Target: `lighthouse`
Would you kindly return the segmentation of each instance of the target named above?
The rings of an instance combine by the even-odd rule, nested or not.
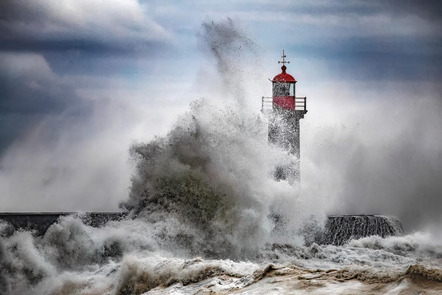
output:
[[[274,172],[276,180],[286,180],[290,183],[299,183],[300,179],[300,120],[303,119],[307,111],[307,101],[306,97],[296,97],[296,81],[294,77],[287,72],[286,64],[290,63],[286,58],[285,52],[283,49],[282,60],[277,63],[282,64],[281,73],[277,74],[271,81],[272,85],[272,97],[262,97],[262,111],[268,115],[269,119],[268,138],[270,143],[274,144],[282,148],[295,157],[292,162],[279,165]]]

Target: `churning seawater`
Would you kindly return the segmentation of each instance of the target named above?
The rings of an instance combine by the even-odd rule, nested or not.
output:
[[[442,290],[442,246],[430,233],[418,232],[404,236],[381,238],[374,236],[350,241],[342,246],[318,245],[314,238],[325,222],[325,212],[319,212],[309,201],[299,197],[299,189],[284,181],[276,181],[273,177],[274,167],[299,160],[267,142],[267,120],[260,114],[244,111],[238,96],[244,95],[231,60],[239,52],[253,45],[229,20],[225,23],[205,23],[202,37],[218,60],[219,70],[235,99],[224,99],[222,107],[215,106],[203,99],[194,102],[188,112],[180,117],[167,136],[132,146],[131,151],[136,166],[129,197],[121,206],[129,215],[121,221],[111,221],[99,228],[89,227],[77,216],[64,216],[42,236],[22,230],[11,233],[6,223],[0,223],[0,294],[282,294],[440,294]],[[236,85],[232,91],[232,76]]]
[[[312,238],[323,225],[322,217],[313,215],[307,203],[300,201],[292,185],[274,180],[271,170],[279,163],[292,160],[289,155],[275,147],[267,145],[266,120],[259,115],[237,114],[234,104],[219,108],[202,101],[193,103],[190,111],[184,115],[166,137],[133,146],[131,151],[137,163],[137,172],[134,176],[129,199],[121,205],[130,212],[125,220],[108,222],[104,227],[96,228],[85,225],[78,216],[64,216],[41,237],[27,231],[16,231],[11,234],[4,222],[0,228],[0,294],[310,294],[437,294],[442,292],[442,248],[429,234],[417,233],[405,236],[382,238],[374,236],[351,241],[342,246],[317,245]],[[279,218],[275,225],[275,214]]]

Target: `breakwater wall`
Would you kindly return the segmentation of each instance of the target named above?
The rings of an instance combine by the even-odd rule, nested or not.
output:
[[[402,225],[398,219],[390,216],[374,215],[334,215],[328,217],[322,232],[318,233],[315,243],[321,244],[344,245],[348,240],[371,236],[379,236],[384,238],[390,236],[397,236],[403,233]],[[126,217],[128,213],[120,212],[89,212],[85,213],[65,212],[36,212],[34,213],[0,213],[0,220],[7,223],[6,229],[2,230],[8,235],[13,233],[16,230],[22,229],[34,231],[36,235],[44,235],[47,229],[61,217],[69,215],[77,215],[85,224],[96,227],[102,226],[109,221],[116,220],[120,220]]]
[[[379,215],[335,215],[333,216],[328,216],[322,235],[320,235],[319,244],[343,245],[348,241],[352,239],[357,239],[370,236],[379,236],[383,238],[390,236],[398,236],[403,234],[403,230],[401,222],[396,217]]]
[[[121,212],[87,212],[83,213],[71,212],[27,212],[23,213],[19,212],[9,212],[7,213],[0,213],[0,222],[2,221],[7,223],[7,228],[5,229],[7,233],[11,233],[16,230],[22,229],[34,231],[37,235],[43,235],[50,226],[56,222],[61,217],[71,215],[77,215],[85,224],[96,227],[102,226],[107,222],[113,220],[121,220],[128,214]]]

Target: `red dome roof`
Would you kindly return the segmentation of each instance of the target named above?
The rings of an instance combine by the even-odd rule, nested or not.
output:
[[[291,74],[286,73],[286,67],[284,64],[281,68],[283,72],[275,76],[272,82],[296,82],[296,81],[293,76],[289,75]]]

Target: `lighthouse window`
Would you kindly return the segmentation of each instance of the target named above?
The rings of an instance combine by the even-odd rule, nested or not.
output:
[[[273,95],[276,96],[293,96],[293,92],[294,94],[293,88],[294,84],[290,83],[274,83],[273,86]]]

